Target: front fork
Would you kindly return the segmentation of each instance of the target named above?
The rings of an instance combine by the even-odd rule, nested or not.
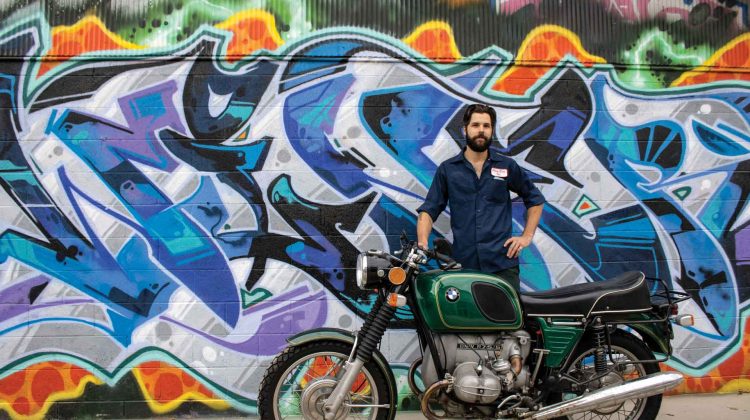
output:
[[[347,361],[343,367],[344,373],[339,380],[336,386],[325,402],[324,407],[324,415],[326,420],[334,420],[337,413],[358,375],[365,362],[358,358],[353,361]]]
[[[373,353],[379,344],[396,309],[396,308],[384,303],[384,297],[380,294],[358,334],[349,357],[342,370],[344,371],[334,389],[327,399],[323,407],[325,419],[330,420],[335,419],[336,414],[347,396],[362,367],[371,360]]]

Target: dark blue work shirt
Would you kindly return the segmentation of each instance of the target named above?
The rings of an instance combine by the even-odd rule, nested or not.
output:
[[[508,258],[504,244],[512,235],[512,217],[510,191],[519,195],[527,208],[545,203],[544,197],[529,178],[525,170],[512,159],[490,150],[479,178],[470,162],[465,158],[463,151],[454,157],[443,162],[438,168],[424,203],[418,208],[416,212],[427,212],[434,222],[447,206],[450,206],[451,224],[454,240],[452,248],[453,258],[467,268],[492,273],[518,265],[518,258]]]

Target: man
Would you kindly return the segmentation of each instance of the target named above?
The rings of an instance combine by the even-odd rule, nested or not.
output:
[[[489,149],[496,122],[496,114],[493,108],[480,104],[468,106],[463,118],[466,146],[458,155],[443,162],[438,168],[424,203],[417,210],[419,214],[417,226],[418,246],[428,248],[428,239],[434,222],[448,204],[451,211],[451,226],[453,233],[453,258],[467,268],[497,274],[510,282],[520,291],[518,260],[519,252],[530,245],[540,219],[544,202],[542,194],[531,181],[525,171],[513,160]],[[521,236],[512,236],[511,191],[521,197],[527,209],[525,227]]]

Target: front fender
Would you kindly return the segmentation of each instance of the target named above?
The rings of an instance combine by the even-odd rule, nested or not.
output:
[[[304,331],[287,338],[288,343],[293,346],[298,346],[316,340],[330,340],[344,342],[353,346],[355,340],[355,336],[353,332],[341,329],[333,328],[317,328],[305,331]]]
[[[292,336],[287,339],[291,346],[299,346],[314,341],[322,340],[339,341],[353,346],[355,342],[355,334],[350,331],[333,328],[318,328],[305,331]],[[392,371],[388,362],[381,352],[376,348],[372,356],[373,360],[386,376],[392,401],[391,414],[390,419],[394,415],[398,404],[398,394],[396,388],[396,381]]]

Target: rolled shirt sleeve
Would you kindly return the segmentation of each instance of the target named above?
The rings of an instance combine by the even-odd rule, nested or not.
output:
[[[511,160],[510,171],[508,182],[509,189],[517,194],[523,201],[526,208],[537,206],[545,203],[545,199],[541,192],[530,179],[528,172],[515,162]]]
[[[424,202],[417,210],[417,213],[426,212],[434,222],[445,209],[448,201],[448,197],[446,173],[445,164],[441,164],[438,168],[436,172],[429,190]]]

